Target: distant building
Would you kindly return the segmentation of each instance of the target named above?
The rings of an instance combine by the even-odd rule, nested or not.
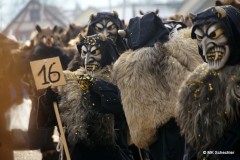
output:
[[[139,12],[140,10],[145,13],[150,12],[155,12],[158,8],[159,12],[159,16],[164,19],[174,14],[182,4],[183,2],[179,0],[178,1],[171,2],[173,1],[169,1],[165,3],[161,3],[141,4],[129,4],[129,3],[124,6],[125,5],[112,6],[111,9],[109,7],[101,8],[96,8],[90,7],[87,9],[83,11],[79,9],[80,10],[75,10],[75,15],[74,22],[81,24],[83,24],[83,25],[88,23],[90,15],[92,14],[96,15],[98,11],[99,12],[112,12],[113,10],[117,11],[121,20],[123,19],[127,23],[129,22],[130,18],[132,18],[136,16],[139,16],[140,14]]]
[[[111,10],[115,10],[118,12],[120,20],[121,19],[123,19],[128,23],[131,18],[135,17],[140,15],[140,10],[144,13],[150,12],[154,12],[157,10],[159,10],[159,16],[163,19],[165,19],[174,14],[181,5],[182,3],[182,1],[175,1],[174,3],[170,1],[169,1],[165,3],[158,2],[160,3],[141,4],[129,4],[125,5],[125,8],[123,5],[114,7],[110,7],[113,9]],[[110,11],[109,8],[100,8],[99,11]]]
[[[98,11],[96,8],[90,7],[85,10],[84,11],[80,10],[81,9],[75,11],[75,18],[74,22],[78,24],[85,25],[88,23],[89,19],[91,14],[95,14],[96,15]]]
[[[29,39],[31,34],[33,30],[35,30],[36,25],[38,25],[42,27],[53,27],[56,25],[62,27],[66,27],[69,25],[69,21],[67,17],[57,8],[53,6],[42,5],[38,0],[30,0],[24,8],[17,15],[3,31],[3,34],[7,35],[11,32],[19,41],[25,41]]]

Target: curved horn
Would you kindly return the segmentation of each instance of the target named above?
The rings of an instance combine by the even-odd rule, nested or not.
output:
[[[193,14],[194,13],[189,13],[188,16],[191,20],[192,22],[194,20],[197,15]]]
[[[113,13],[117,18],[118,16],[118,12],[114,10],[113,9]]]
[[[85,39],[84,35],[83,37],[81,33],[80,32],[78,36],[80,41],[83,39]]]
[[[106,41],[106,38],[104,34],[100,33],[98,34],[100,38],[101,36],[102,41]]]
[[[144,15],[144,14],[141,10],[139,11],[140,15]]]
[[[218,13],[218,17],[220,18],[224,18],[226,15],[226,11],[222,8],[218,6],[216,6],[215,9]]]
[[[94,16],[94,14],[91,14],[89,19],[92,20]]]
[[[121,37],[125,38],[126,35],[126,31],[122,30],[118,30],[118,33]]]

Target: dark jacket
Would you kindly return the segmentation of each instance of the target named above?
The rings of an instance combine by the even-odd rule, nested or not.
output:
[[[158,138],[153,144],[149,146],[149,150],[151,155],[154,160],[182,160],[182,158],[184,154],[184,139],[180,134],[180,129],[176,122],[175,123],[175,118],[172,118],[164,125],[159,128],[157,134]]]
[[[212,147],[205,151],[202,151],[205,153],[203,153],[207,159],[208,160],[216,160],[214,159],[223,160],[240,160],[240,121],[238,118],[238,120],[229,126],[224,133],[221,139]],[[194,150],[190,145],[186,143],[185,150],[184,160],[196,160],[197,158],[196,152]]]

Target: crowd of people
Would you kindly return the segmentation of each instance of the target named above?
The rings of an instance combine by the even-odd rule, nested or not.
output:
[[[37,25],[32,38],[29,43],[22,46],[10,46],[11,40],[3,36],[8,41],[3,41],[1,48],[5,47],[4,54],[0,55],[5,68],[1,67],[0,71],[1,89],[1,102],[6,106],[10,106],[11,92],[8,85],[11,85],[16,91],[14,102],[21,103],[23,87],[32,102],[32,108],[29,123],[28,139],[29,149],[40,149],[42,156],[42,160],[68,160],[67,153],[62,149],[59,153],[56,149],[57,145],[52,138],[54,127],[58,125],[53,103],[57,102],[62,124],[65,130],[66,141],[71,160],[218,160],[240,160],[240,93],[240,63],[240,12],[237,7],[238,2],[232,4],[219,0],[211,7],[197,14],[190,13],[187,17],[181,16],[173,16],[165,20],[161,19],[156,13],[150,12],[143,15],[131,18],[127,25],[120,20],[117,11],[109,12],[99,12],[95,15],[90,15],[88,25],[77,29],[73,24],[63,33],[57,26],[50,28],[42,28]],[[46,89],[36,90],[30,65],[31,61],[53,57],[59,57],[62,66],[66,84],[62,86],[54,86],[50,84]],[[14,159],[9,153],[12,145],[5,145],[10,133],[4,130],[0,133],[1,145],[0,152],[4,155],[6,160]],[[6,59],[10,50],[14,60],[7,69]],[[2,117],[0,124],[4,125],[5,121]]]

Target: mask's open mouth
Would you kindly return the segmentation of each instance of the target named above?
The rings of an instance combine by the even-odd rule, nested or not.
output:
[[[43,43],[48,47],[52,47],[54,41],[53,38],[50,38],[46,39],[45,36],[42,40]]]
[[[86,64],[85,68],[86,68],[87,71],[95,71],[100,68],[98,64]]]
[[[46,43],[47,48],[48,47],[52,47],[52,43]]]
[[[109,35],[107,38],[111,39],[114,43],[116,39],[116,36],[112,35]]]
[[[214,47],[209,49],[206,54],[205,57],[207,61],[214,61],[221,60],[223,58],[225,49],[224,47],[216,46]]]

